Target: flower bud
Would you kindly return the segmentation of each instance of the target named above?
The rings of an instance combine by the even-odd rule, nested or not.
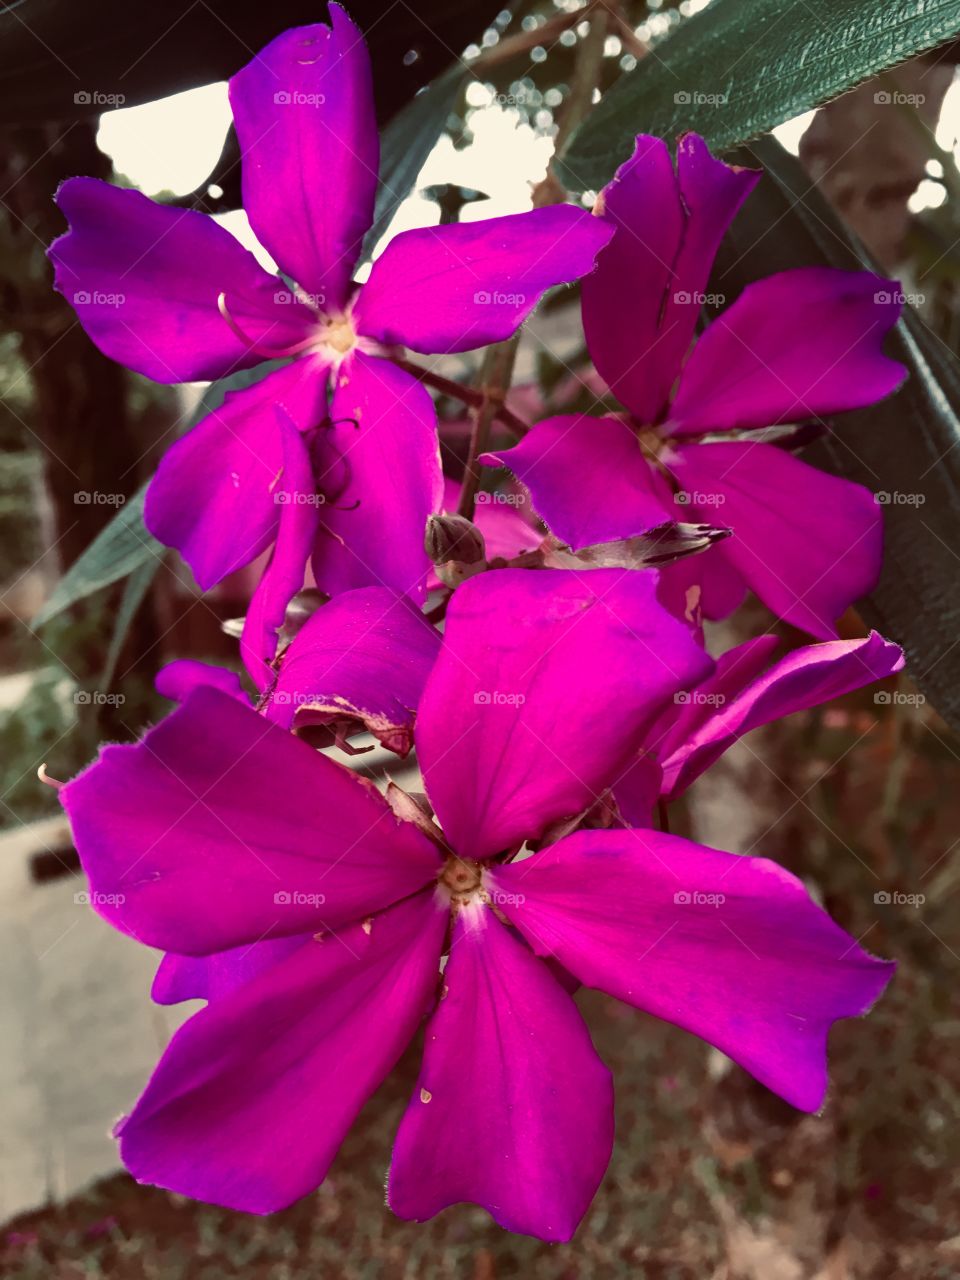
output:
[[[486,552],[484,537],[479,528],[466,518],[458,515],[430,515],[426,526],[425,547],[427,554],[436,566],[452,562],[465,565],[479,564],[485,560]]]

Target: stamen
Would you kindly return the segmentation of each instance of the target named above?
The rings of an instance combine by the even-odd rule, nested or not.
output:
[[[63,782],[52,777],[47,772],[47,767],[45,762],[38,767],[37,774],[40,781],[58,791],[65,785]]]
[[[314,335],[306,338],[297,343],[285,348],[274,348],[258,342],[245,333],[232,316],[227,306],[225,292],[220,292],[217,299],[218,310],[236,337],[253,351],[269,359],[280,358],[297,355],[315,345],[317,340]]]

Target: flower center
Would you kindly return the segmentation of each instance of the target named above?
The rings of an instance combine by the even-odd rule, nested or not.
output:
[[[357,345],[357,334],[352,319],[347,316],[338,316],[328,318],[321,331],[321,344],[331,349],[340,355],[345,355]]]
[[[475,861],[461,858],[455,854],[450,853],[439,875],[439,883],[449,896],[452,905],[465,906],[480,898],[482,891],[482,865]]]

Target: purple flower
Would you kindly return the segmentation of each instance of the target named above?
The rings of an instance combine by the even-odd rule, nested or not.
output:
[[[582,287],[583,320],[590,352],[598,371],[629,411],[629,420],[571,415],[545,419],[513,449],[486,455],[485,461],[507,465],[529,487],[537,510],[555,534],[575,547],[634,535],[662,521],[667,513],[733,527],[734,537],[664,573],[665,599],[682,614],[697,606],[708,618],[724,617],[736,607],[748,586],[778,615],[821,639],[836,635],[835,621],[846,607],[875,584],[881,560],[881,514],[869,490],[811,468],[781,448],[749,438],[708,442],[707,434],[741,432],[813,419],[872,403],[893,391],[906,375],[903,366],[883,356],[882,341],[899,314],[898,286],[873,274],[815,267],[790,270],[753,283],[693,342],[716,249],[733,216],[761,175],[714,160],[700,136],[688,134],[678,144],[676,172],[663,141],[639,135],[635,152],[600,196],[597,212],[617,231]]]
[[[739,738],[756,728],[802,710],[807,710],[903,670],[904,656],[900,647],[872,631],[867,638],[825,642],[795,649],[771,665],[771,658],[780,641],[773,635],[757,636],[718,657],[714,672],[691,691],[681,691],[653,722],[648,725],[639,757],[613,789],[623,818],[632,825],[650,824],[658,800],[674,801]]]
[[[310,616],[283,652],[258,702],[258,709],[271,722],[296,730],[308,725],[327,725],[343,739],[365,728],[387,748],[404,757],[412,747],[415,712],[440,645],[440,635],[409,599],[384,587],[368,587],[341,593]],[[182,703],[197,687],[212,686],[250,706],[237,674],[203,662],[183,658],[166,665],[157,676],[156,687],[163,696]]]
[[[312,551],[316,583],[329,593],[372,584],[421,595],[428,566],[422,546],[426,517],[440,505],[441,477],[433,402],[422,384],[389,360],[399,344],[424,353],[464,351],[504,339],[525,319],[546,289],[587,272],[613,231],[573,206],[557,206],[490,220],[407,231],[392,239],[361,289],[351,283],[362,240],[373,219],[379,155],[368,53],[357,29],[338,5],[330,4],[330,23],[289,30],[273,41],[230,81],[230,95],[242,156],[244,205],[255,234],[296,288],[261,269],[254,257],[209,216],[155,204],[139,193],[84,177],[66,181],[57,196],[71,229],[51,247],[58,289],[72,302],[87,333],[107,355],[155,380],[172,383],[214,379],[273,357],[296,357],[252,386],[228,394],[223,404],[166,453],[147,495],[145,519],[154,535],[181,552],[204,590],[254,558],[275,541],[280,520],[278,477],[297,472],[312,509],[290,515],[283,588],[303,571]],[[297,430],[284,442],[273,408],[278,406]]]
[[[392,809],[377,790],[216,688],[198,688],[138,745],[110,747],[62,793],[98,911],[123,931],[166,951],[153,992],[163,1002],[201,996],[210,1002],[176,1033],[136,1107],[118,1128],[123,1160],[136,1178],[201,1199],[259,1213],[280,1209],[319,1185],[357,1113],[427,1018],[422,1070],[397,1134],[387,1200],[400,1217],[421,1220],[458,1201],[476,1201],[508,1229],[558,1241],[570,1238],[603,1177],[613,1138],[612,1086],[569,991],[571,981],[596,987],[703,1036],[799,1108],[817,1108],[826,1090],[826,1032],[836,1018],[863,1013],[887,983],[893,966],[869,956],[812,901],[798,880],[767,860],[741,858],[647,830],[580,830],[517,862],[516,855],[592,805],[629,764],[647,727],[674,693],[704,679],[713,667],[684,625],[655,604],[656,576],[643,571],[535,572],[502,569],[468,581],[452,597],[443,645],[421,700],[416,729],[418,757],[439,827],[400,792]]]

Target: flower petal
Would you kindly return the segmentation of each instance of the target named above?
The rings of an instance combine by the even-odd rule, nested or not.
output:
[[[640,570],[534,571],[504,569],[477,576],[456,590],[448,610],[443,645],[421,700],[416,732],[417,750],[427,789],[447,839],[463,858],[485,858],[539,836],[552,821],[581,811],[613,783],[639,743],[646,722],[675,690],[696,682],[712,670],[712,663],[684,626],[656,604],[656,574]]]
[[[168,1005],[196,999],[210,1000],[221,998],[286,958],[305,943],[313,940],[313,934],[305,933],[263,940],[206,956],[185,956],[168,953],[163,957],[155,975],[151,990],[151,997],[155,1003]]]
[[[882,510],[869,490],[811,467],[777,446],[752,442],[725,442],[677,446],[664,459],[691,499],[690,507],[703,519],[716,518],[733,530],[733,536],[716,548],[756,594],[779,617],[823,640],[836,636],[836,621],[845,609],[873,588],[879,575],[882,556]]]
[[[666,430],[673,435],[687,435],[732,428],[755,428],[800,421],[868,405],[893,392],[906,377],[906,367],[882,354],[883,340],[900,315],[899,284],[865,271],[848,272],[826,267],[807,267],[783,272],[749,284],[734,303],[703,332],[685,366]]]
[[[154,681],[157,692],[162,696],[176,702],[183,702],[196,687],[213,686],[249,706],[249,698],[242,688],[238,673],[216,665],[192,659],[181,659],[167,663],[158,673]]]
[[[61,790],[96,909],[116,927],[155,947],[180,954],[203,955],[271,937],[338,927],[360,919],[424,886],[437,872],[436,848],[411,825],[397,821],[376,789],[220,691],[202,687],[136,744],[104,746],[97,761]]]
[[[474,349],[509,337],[530,314],[547,288],[578,279],[591,269],[597,254],[613,231],[584,210],[565,204],[497,218],[404,231],[393,238],[373,266],[368,282],[361,288],[354,310],[358,331],[388,344],[401,344],[424,353],[455,352]]]
[[[664,769],[663,793],[671,799],[676,798],[738,739],[753,728],[821,704],[897,672],[905,666],[902,649],[873,631],[867,638],[811,645],[792,651],[761,675],[753,668],[754,648],[762,638],[776,642],[776,637],[760,638],[732,649],[718,660],[716,672],[698,687],[686,704],[671,708],[664,718],[670,729],[655,747]]]
[[[273,497],[283,466],[283,453],[275,406],[281,407],[302,431],[314,426],[326,415],[326,368],[318,359],[297,360],[275,370],[251,386],[227,393],[222,404],[167,450],[148,489],[144,511],[145,525],[161,542],[180,551],[203,591],[251,561],[269,546],[275,536],[280,508]]]
[[[262,1214],[281,1209],[318,1187],[363,1104],[394,1066],[429,1007],[436,988],[446,913],[438,910],[432,894],[421,893],[375,917],[367,930],[360,926],[301,945],[292,954],[203,1008],[176,1033],[134,1110],[117,1128],[123,1162],[138,1181],[228,1208]]]
[[[362,35],[338,4],[329,4],[330,23],[287,29],[256,55],[230,82],[230,99],[242,155],[243,204],[256,235],[282,269],[309,293],[316,307],[336,312],[344,307],[362,237],[372,222],[379,156],[369,57]]]
[[[252,341],[280,349],[303,339],[313,319],[309,309],[291,301],[280,280],[261,269],[253,255],[207,214],[159,205],[135,190],[119,188],[92,178],[78,177],[62,183],[56,200],[71,229],[52,244],[48,253],[55,268],[55,286],[73,306],[86,333],[107,356],[161,383],[212,380],[261,362],[264,358],[236,335],[217,309],[220,292],[228,292],[232,318]]]
[[[265,710],[267,718],[287,728],[296,723],[320,723],[347,718],[358,720],[389,749],[406,756],[412,745],[414,716],[428,675],[439,650],[441,636],[408,599],[386,588],[372,587],[343,593],[318,610],[304,625],[283,655],[279,675]]]
[[[870,956],[812,900],[800,880],[768,859],[730,855],[652,830],[580,831],[524,861],[487,872],[501,909],[539,954],[555,956],[576,978],[692,1032],[726,1053],[768,1087],[802,1110],[816,1110],[822,1103],[827,1083],[826,1034],[835,1019],[859,1015],[870,1007],[888,983],[895,965]]]
[[[641,422],[652,423],[658,419],[690,344],[701,308],[700,297],[706,286],[717,246],[741,203],[759,178],[758,173],[725,165],[712,157],[701,137],[687,133],[678,144],[676,174],[666,144],[656,137],[638,135],[635,152],[601,194],[597,210],[617,229],[613,240],[600,256],[597,271],[582,283],[583,321],[590,353],[598,372]]]
[[[483,464],[507,466],[529,490],[534,508],[553,534],[574,549],[636,535],[677,516],[665,505],[651,468],[634,432],[622,421],[612,418],[595,418],[584,415],[565,415],[542,420],[513,448],[481,455]]]
[[[332,422],[318,446],[318,484],[328,497],[320,512],[321,531],[314,560],[314,572],[318,587],[331,595],[353,588],[379,585],[422,600],[429,563],[424,548],[426,521],[442,502],[442,478],[433,403],[422,383],[387,361],[357,351],[341,367],[330,411]]]
[[[551,972],[485,909],[466,925],[459,918],[444,975],[445,994],[429,1022],[420,1077],[397,1134],[387,1191],[388,1205],[401,1218],[423,1221],[451,1205],[464,1201],[480,1204],[505,1230],[557,1241],[570,1240],[600,1183],[609,1160],[613,1138],[613,1091],[610,1073],[598,1057],[576,1005]]]
[[[316,489],[308,448],[294,424],[278,408],[277,413],[283,451],[283,474],[273,496],[280,512],[276,539],[272,554],[249,604],[240,640],[240,651],[246,668],[261,693],[272,683],[275,673],[272,665],[288,605],[296,593],[303,587],[305,574],[318,527],[319,513]]]
[[[660,568],[660,586],[657,599],[674,615],[687,621],[691,626],[699,627],[702,619],[716,620],[728,617],[743,601],[747,588],[741,575],[724,555],[726,542],[721,542],[695,555],[688,556]],[[711,519],[723,520],[714,513]]]

